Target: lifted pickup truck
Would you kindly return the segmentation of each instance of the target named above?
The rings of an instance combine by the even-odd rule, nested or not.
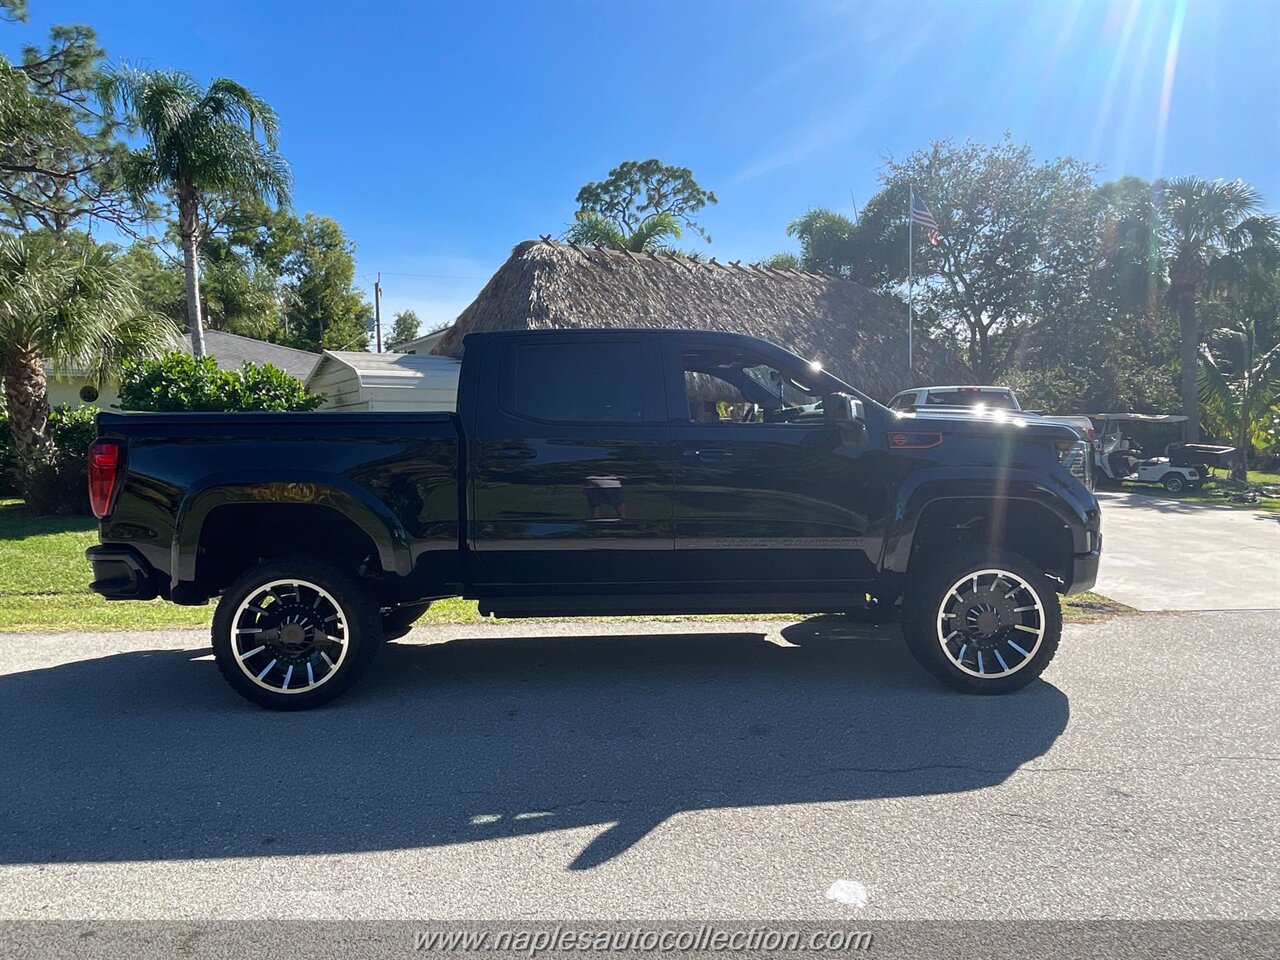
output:
[[[877,616],[900,616],[908,647],[925,669],[962,692],[1003,693],[1027,685],[1045,669],[1058,646],[1061,623],[1057,594],[1086,590],[1095,582],[1101,544],[1097,501],[1063,465],[1079,454],[1080,438],[1066,426],[956,411],[895,414],[811,363],[762,340],[736,335],[666,330],[475,333],[465,343],[456,413],[102,414],[90,456],[90,490],[102,544],[88,549],[97,593],[116,600],[164,598],[184,605],[217,599],[213,647],[222,675],[243,697],[268,708],[301,709],[331,700],[358,678],[384,639],[401,636],[435,598],[476,598],[482,611],[507,617],[695,613],[839,613],[878,608]]]

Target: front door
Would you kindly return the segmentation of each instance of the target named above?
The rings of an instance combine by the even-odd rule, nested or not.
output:
[[[868,470],[866,433],[826,422],[822,401],[832,382],[788,353],[698,339],[696,334],[669,334],[666,339],[667,362],[676,375],[668,378],[675,471],[675,565],[691,588],[717,592],[814,591],[855,592],[873,576],[879,547],[868,539],[868,520],[883,492],[874,477],[884,472]]]
[[[673,546],[670,433],[663,390],[661,347],[657,333],[588,335],[578,330],[568,335],[542,334],[504,339],[487,354],[483,382],[499,384],[496,398],[479,398],[475,428],[470,437],[470,529],[474,563],[472,579],[492,594],[496,587],[506,594],[575,593],[587,586],[597,592],[619,592],[664,576]]]

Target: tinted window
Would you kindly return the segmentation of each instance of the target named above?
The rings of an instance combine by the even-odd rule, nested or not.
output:
[[[704,423],[795,423],[820,422],[824,420],[821,395],[763,359],[736,349],[710,348],[687,348],[681,354],[690,421]]]
[[[648,366],[637,342],[574,343],[561,341],[547,344],[518,344],[508,350],[503,379],[503,405],[509,412],[540,420],[577,422],[639,422],[644,419],[645,377]]]
[[[1004,409],[1016,409],[1016,405],[1009,394],[1003,391],[965,390],[963,391],[931,391],[927,394],[926,403],[930,405],[972,406],[983,405],[991,408]]]

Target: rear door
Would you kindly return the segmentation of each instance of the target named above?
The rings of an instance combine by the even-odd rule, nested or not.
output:
[[[657,333],[588,333],[577,331],[497,338],[486,352],[479,382],[494,392],[476,398],[475,428],[468,440],[470,467],[470,532],[474,561],[473,581],[491,593],[500,585],[503,593],[576,593],[584,587],[607,587],[612,591],[665,577],[673,545],[671,440],[663,388],[661,346]]]

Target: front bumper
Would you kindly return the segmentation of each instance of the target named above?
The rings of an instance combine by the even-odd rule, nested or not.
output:
[[[141,555],[131,547],[111,545],[100,545],[87,548],[86,556],[92,566],[94,579],[90,585],[91,590],[110,600],[147,600],[155,598],[159,594],[155,572]]]
[[[1065,586],[1063,593],[1067,595],[1075,594],[1091,590],[1096,583],[1101,553],[1101,539],[1099,535],[1097,543],[1097,549],[1087,553],[1074,555],[1070,580]]]

